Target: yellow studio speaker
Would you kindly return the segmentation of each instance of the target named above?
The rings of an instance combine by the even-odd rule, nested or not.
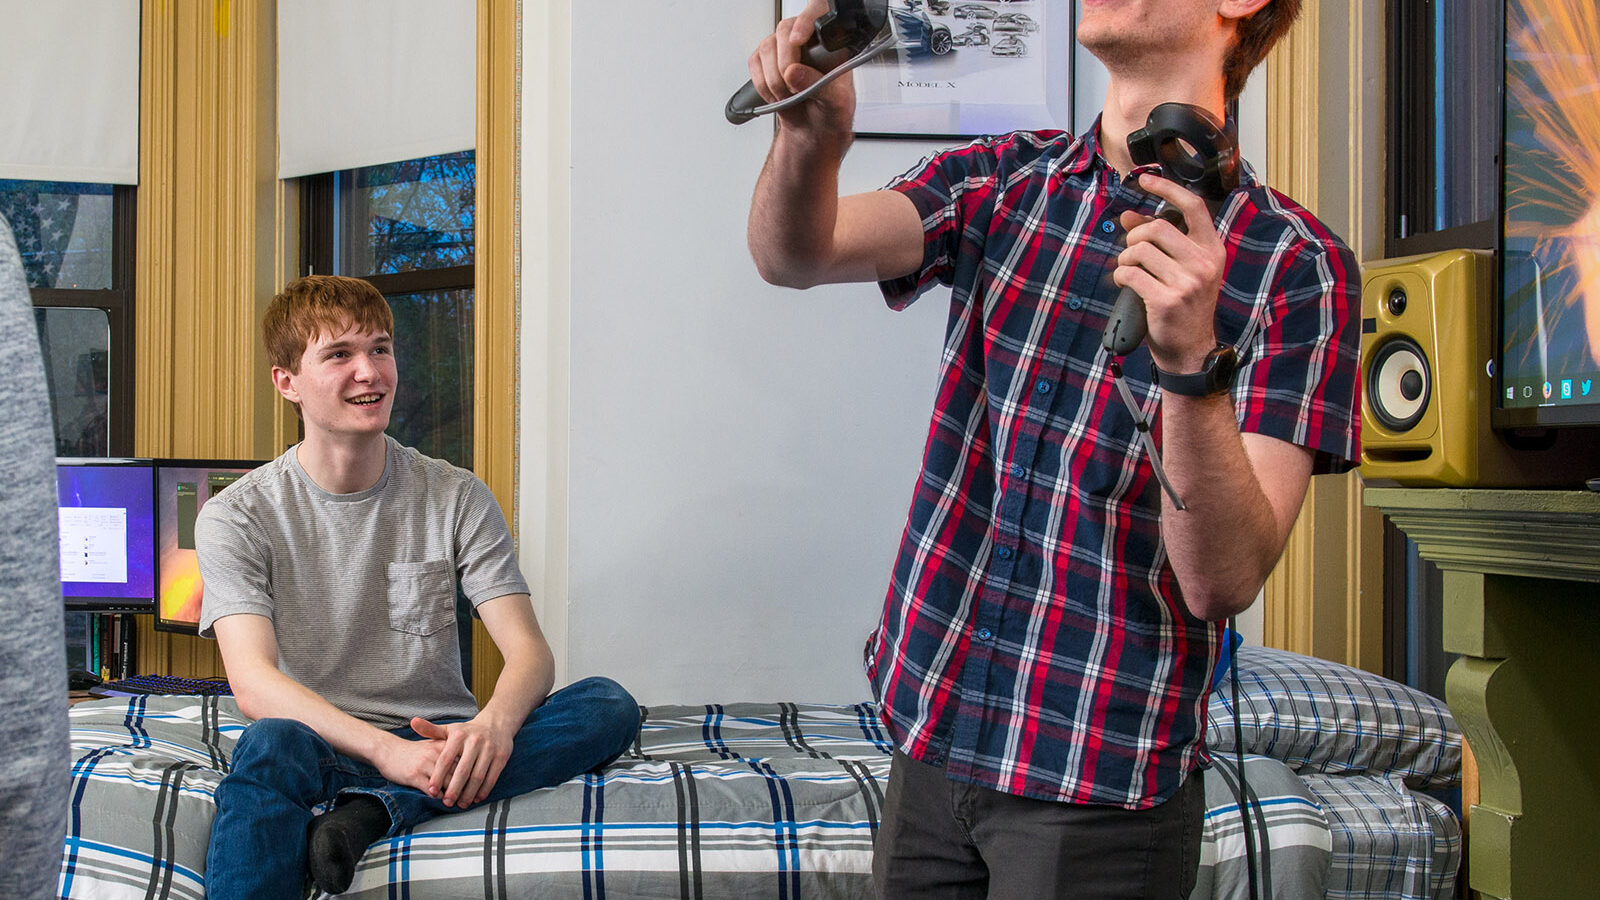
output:
[[[1549,437],[1538,448],[1513,449],[1489,426],[1495,389],[1489,366],[1494,354],[1495,287],[1492,255],[1482,251],[1455,250],[1437,254],[1382,261],[1364,267],[1361,369],[1363,378],[1361,475],[1369,483],[1420,486],[1489,487],[1582,486],[1581,466],[1575,466],[1573,440]]]

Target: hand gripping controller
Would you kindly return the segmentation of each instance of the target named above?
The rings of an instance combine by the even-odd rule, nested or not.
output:
[[[893,47],[896,41],[888,16],[888,0],[830,0],[830,11],[815,21],[815,35],[800,50],[801,62],[824,73],[824,78],[809,88],[783,100],[764,105],[752,82],[748,81],[730,98],[725,107],[725,116],[731,124],[742,124],[758,116],[788,108],[803,102],[816,90],[882,52]]]
[[[1159,165],[1163,176],[1185,186],[1205,200],[1213,217],[1220,211],[1221,203],[1239,183],[1239,159],[1237,143],[1230,129],[1201,107],[1171,101],[1157,106],[1149,113],[1145,126],[1128,136],[1128,149],[1135,165]],[[1117,297],[1102,337],[1102,346],[1114,356],[1124,356],[1138,347],[1148,331],[1145,304],[1133,289],[1124,287]],[[1162,203],[1155,214],[1186,231],[1181,211]]]

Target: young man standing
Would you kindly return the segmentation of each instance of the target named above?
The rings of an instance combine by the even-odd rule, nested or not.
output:
[[[298,408],[305,440],[232,485],[202,508],[195,534],[204,588],[201,633],[216,638],[240,709],[254,721],[237,742],[230,772],[216,790],[217,812],[207,859],[208,898],[299,898],[307,877],[329,894],[345,891],[368,844],[433,816],[555,784],[616,759],[636,737],[639,707],[623,688],[605,679],[587,679],[553,693],[552,654],[537,624],[504,518],[487,486],[470,473],[407,448],[385,435],[397,382],[390,307],[374,287],[359,279],[312,275],[289,284],[270,306],[262,324],[274,385]],[[454,611],[458,584],[506,660],[491,700],[480,710],[462,678]],[[331,799],[332,810],[314,817],[312,809]]]
[[[1198,196],[1153,174],[1135,179],[1126,139],[1158,104],[1177,100],[1217,116],[1298,13],[1300,0],[1083,0],[1077,38],[1104,63],[1111,77],[1101,117],[1083,136],[1031,131],[993,137],[932,157],[878,192],[838,197],[838,168],[852,137],[853,88],[845,77],[783,114],[751,207],[749,245],[763,278],[787,286],[877,280],[889,305],[901,309],[938,281],[954,290],[935,411],[884,614],[867,647],[867,672],[897,748],[873,868],[880,896],[1185,898],[1195,881],[1203,813],[1204,711],[1223,620],[1250,605],[1282,550],[1312,472],[1348,469],[1357,455],[1358,268],[1347,248],[1307,211],[1246,175],[1215,218]],[[755,87],[770,102],[809,87],[819,75],[795,60],[826,2],[815,0],[751,55]],[[1148,305],[1148,339],[1120,361],[1101,348],[1101,334],[1120,286],[1134,287]],[[1164,495],[1112,373],[1117,361],[1142,408],[1160,408],[1152,427],[1181,507]],[[1187,232],[1151,215],[1157,198],[1180,210]]]

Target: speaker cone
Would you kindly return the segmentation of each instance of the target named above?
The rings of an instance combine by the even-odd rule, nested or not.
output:
[[[1424,415],[1431,397],[1432,380],[1425,353],[1419,345],[1409,338],[1395,336],[1375,350],[1370,366],[1366,392],[1370,410],[1377,421],[1392,432],[1405,432],[1415,427]]]

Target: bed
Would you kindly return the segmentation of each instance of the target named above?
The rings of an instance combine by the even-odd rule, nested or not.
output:
[[[831,898],[871,898],[871,850],[888,771],[890,743],[870,704],[731,703],[647,708],[637,742],[622,759],[600,772],[508,801],[441,817],[368,849],[348,897]],[[1225,689],[1212,699],[1208,737],[1215,764],[1204,773],[1208,809],[1196,898],[1247,898],[1245,822],[1250,820],[1263,896],[1350,898],[1452,898],[1462,850],[1458,819],[1441,794],[1459,786],[1459,734],[1442,703],[1405,687],[1342,666],[1272,650],[1242,648],[1238,717],[1247,792],[1240,794],[1232,698]],[[228,697],[154,696],[81,702],[71,711],[72,806],[59,883],[60,897],[200,898],[213,795],[245,720]]]

